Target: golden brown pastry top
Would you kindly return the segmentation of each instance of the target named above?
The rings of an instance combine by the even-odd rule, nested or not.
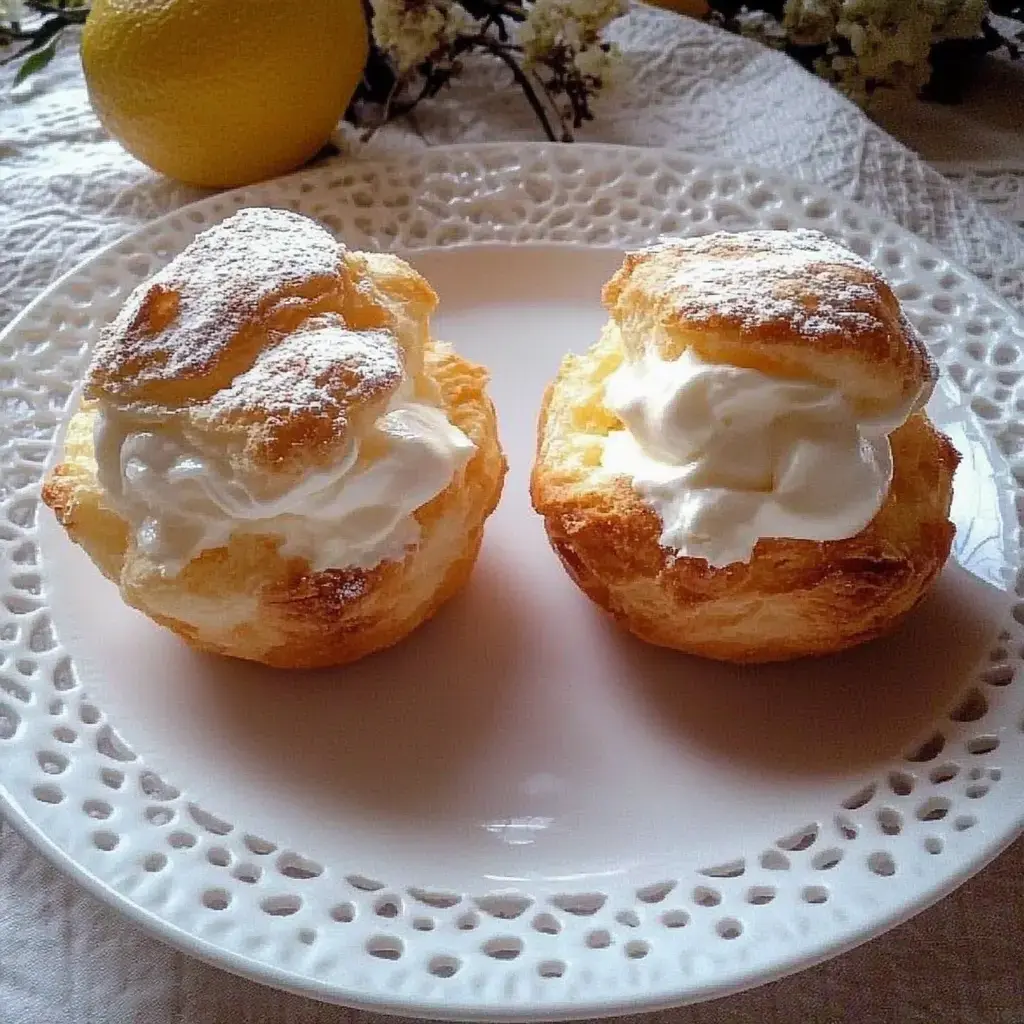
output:
[[[351,252],[315,221],[284,210],[249,207],[199,235],[178,257],[134,291],[115,320],[103,331],[86,378],[85,397],[109,411],[175,428],[201,446],[222,447],[235,469],[243,473],[268,470],[287,476],[328,462],[343,449],[350,429],[360,429],[380,415],[403,380],[420,377],[429,316],[438,301],[428,282],[395,256]]]
[[[923,343],[902,312],[898,300],[882,277],[865,261],[815,230],[715,233],[695,238],[673,239],[629,255],[604,289],[603,300],[621,331],[628,358],[637,359],[650,347],[663,359],[674,360],[688,347],[706,360],[759,370],[773,375],[839,386],[849,399],[867,409],[886,409],[908,402],[932,385],[937,371]]]

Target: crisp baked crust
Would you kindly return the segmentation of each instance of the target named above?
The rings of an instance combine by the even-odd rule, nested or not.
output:
[[[422,377],[423,351],[437,297],[424,278],[396,256],[349,251],[315,221],[283,210],[250,207],[199,235],[182,253],[133,292],[116,318],[102,332],[85,379],[84,396],[115,412],[149,418],[223,451],[234,472],[264,478],[269,489],[337,460],[352,430],[360,431],[379,416],[406,376],[428,391]]]
[[[291,668],[343,664],[392,645],[428,618],[466,582],[479,550],[485,521],[498,503],[506,468],[492,403],[486,393],[487,371],[428,338],[428,318],[437,300],[426,281],[396,256],[350,252],[314,223],[283,211],[244,211],[242,223],[214,229],[137,291],[100,341],[86,381],[84,402],[69,425],[62,459],[45,482],[42,496],[69,534],[118,587],[124,600],[202,650]],[[304,558],[282,556],[278,537],[237,531],[224,546],[203,551],[172,577],[140,549],[98,480],[92,428],[100,408],[175,426],[184,436],[221,448],[237,472],[255,473],[271,490],[331,464],[344,449],[349,430],[381,414],[404,375],[413,379],[416,394],[437,402],[477,448],[445,490],[414,512],[421,536],[401,561],[385,561],[371,569],[313,570]]]
[[[715,568],[703,559],[679,558],[659,544],[663,523],[626,480],[600,471],[604,437],[623,426],[604,404],[604,384],[645,329],[653,331],[665,346],[693,343],[703,357],[762,369],[803,365],[808,377],[820,358],[828,367],[844,365],[864,379],[902,373],[900,388],[922,388],[932,371],[915,334],[850,334],[843,350],[840,336],[795,336],[795,323],[760,322],[753,317],[724,326],[698,312],[692,316],[678,295],[678,269],[691,257],[673,246],[630,257],[605,291],[613,320],[589,353],[567,357],[544,397],[530,491],[534,507],[544,518],[550,544],[579,588],[631,632],[647,642],[725,661],[764,662],[831,653],[889,632],[918,602],[947,560],[955,530],[948,517],[958,453],[921,410],[890,435],[895,472],[887,498],[869,526],[852,538],[822,543],[780,538],[761,538],[749,562]],[[765,362],[773,344],[797,354],[783,363]],[[847,271],[823,267],[817,281]],[[901,318],[897,307],[888,323],[895,333]],[[682,350],[666,347],[661,357],[674,358]],[[879,309],[889,300],[880,291]]]
[[[624,263],[604,288],[603,299],[613,319],[622,327],[627,352],[637,358],[643,345],[653,344],[661,358],[672,361],[688,347],[708,362],[733,364],[778,376],[840,386],[850,399],[868,409],[876,406],[891,407],[911,398],[934,380],[937,370],[922,340],[904,316],[894,293],[873,267],[816,231],[716,233],[691,239],[673,240],[626,256]]]

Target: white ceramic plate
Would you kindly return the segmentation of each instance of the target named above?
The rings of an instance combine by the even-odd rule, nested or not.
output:
[[[952,889],[1018,833],[1024,784],[1024,691],[1020,663],[1024,609],[1011,595],[1019,563],[1018,521],[1024,329],[1012,311],[926,244],[837,197],[759,173],[657,152],[610,148],[502,145],[427,152],[389,164],[335,166],[203,202],[155,223],[88,262],[41,297],[0,339],[3,588],[0,597],[0,796],[4,812],[48,855],[92,890],[169,942],[236,972],[319,998],[395,1012],[492,1020],[590,1016],[705,999],[782,975],[875,935]],[[511,470],[470,589],[400,647],[346,670],[292,675],[199,656],[125,606],[40,506],[37,491],[95,334],[135,284],[181,249],[195,232],[245,204],[285,205],[324,219],[352,245],[406,251],[441,293],[438,333],[490,368]],[[670,232],[801,224],[824,229],[885,270],[948,374],[932,409],[966,456],[956,484],[957,557],[928,601],[897,636],[838,658],[766,669],[732,669],[645,647],[618,632],[575,590],[549,551],[526,493],[539,397],[564,351],[589,346],[602,320],[598,291],[624,249]]]

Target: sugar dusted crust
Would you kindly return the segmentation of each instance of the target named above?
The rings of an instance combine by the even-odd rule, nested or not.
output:
[[[246,210],[201,236],[167,267],[138,288],[101,338],[86,379],[83,404],[69,425],[63,457],[44,484],[43,499],[127,602],[200,649],[287,668],[347,663],[395,643],[428,618],[466,582],[479,550],[485,520],[497,505],[506,469],[493,406],[486,393],[487,372],[429,338],[428,319],[438,300],[427,282],[398,257],[349,251],[316,223],[284,210]],[[306,559],[281,556],[277,537],[235,532],[224,547],[204,551],[172,577],[137,548],[129,526],[108,503],[98,479],[92,431],[98,410],[125,416],[154,430],[169,424],[200,449],[218,451],[238,473],[273,492],[333,463],[345,449],[350,433],[377,418],[402,384],[411,380],[416,397],[437,402],[477,449],[444,491],[414,512],[421,536],[402,561],[385,561],[370,570],[334,569],[314,573]]]
[[[102,332],[85,381],[84,396],[110,409],[140,417],[171,420],[196,440],[225,449],[237,473],[300,475],[316,464],[329,465],[344,448],[351,430],[360,430],[379,416],[405,376],[420,378],[428,319],[438,300],[427,282],[396,257],[350,251],[316,222],[282,209],[248,208],[199,235],[179,256],[133,292],[116,318]]]
[[[898,405],[932,383],[938,371],[924,344],[906,318],[888,284],[869,264],[816,231],[716,233],[692,239],[671,240],[628,256],[604,289],[603,298],[613,319],[622,326],[627,350],[651,335],[662,359],[674,360],[688,347],[709,362],[728,363],[780,376],[840,385],[850,398],[866,407]]]
[[[947,560],[955,530],[949,519],[953,475],[960,458],[951,444],[920,411],[890,436],[895,471],[888,497],[870,524],[855,537],[825,543],[775,538],[759,540],[750,561],[715,569],[702,559],[678,558],[660,546],[661,522],[626,479],[599,474],[603,437],[623,425],[603,404],[605,380],[626,359],[630,341],[639,344],[637,331],[663,325],[662,344],[693,342],[708,359],[740,351],[741,365],[765,366],[766,353],[774,343],[797,354],[786,366],[801,363],[809,376],[829,352],[837,353],[829,366],[848,365],[863,376],[895,374],[893,367],[904,367],[900,388],[926,386],[931,370],[914,334],[892,335],[879,350],[881,334],[874,331],[848,337],[844,351],[837,336],[807,338],[776,323],[751,322],[734,310],[727,328],[699,311],[692,318],[668,282],[678,275],[683,256],[663,249],[629,260],[605,291],[614,324],[584,356],[568,356],[545,394],[530,489],[534,507],[544,518],[549,541],[568,573],[583,592],[633,634],[651,643],[721,660],[754,663],[825,654],[853,646],[888,632],[919,602]],[[824,267],[816,280],[847,272],[845,261],[839,271]],[[885,369],[876,371],[874,360],[880,350],[888,354]],[[901,322],[897,308],[890,323]]]

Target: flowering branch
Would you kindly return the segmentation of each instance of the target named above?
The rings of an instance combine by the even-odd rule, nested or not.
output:
[[[480,48],[501,60],[511,71],[515,82],[521,87],[528,102],[537,116],[549,141],[556,141],[556,135],[550,119],[529,75],[522,68],[513,54],[513,48],[506,44],[489,39],[482,35],[475,44]],[[563,131],[563,140],[571,142],[571,138],[566,140]]]
[[[480,56],[498,60],[508,69],[550,140],[572,141],[574,130],[593,117],[593,100],[611,82],[618,51],[600,38],[607,25],[626,10],[625,0],[423,0],[363,0],[372,26],[373,46],[366,74],[347,117],[371,133],[387,121],[410,112],[421,102],[437,96],[462,71],[469,56]]]
[[[361,0],[372,31],[370,54],[362,81],[345,116],[368,134],[439,95],[475,59],[498,61],[511,75],[549,140],[571,141],[577,129],[594,118],[594,100],[614,82],[619,55],[616,47],[603,39],[606,28],[627,9],[627,0]],[[904,88],[941,102],[958,101],[972,71],[984,56],[1000,50],[1014,61],[1024,56],[1024,0],[691,0],[691,6],[719,25],[782,50],[863,105],[880,88]],[[0,0],[0,65],[20,62],[15,85],[50,62],[65,31],[84,23],[89,12],[88,0]],[[999,18],[1022,23],[1021,31],[1007,31]]]
[[[1015,0],[882,0],[708,0],[711,20],[732,31],[749,36],[781,50],[834,85],[855,101],[865,106],[878,89],[904,89],[939,102],[959,102],[972,72],[986,55],[1002,50],[1013,60],[1021,58],[1024,30],[1006,33],[995,26],[993,15],[1024,23],[1024,2]]]

